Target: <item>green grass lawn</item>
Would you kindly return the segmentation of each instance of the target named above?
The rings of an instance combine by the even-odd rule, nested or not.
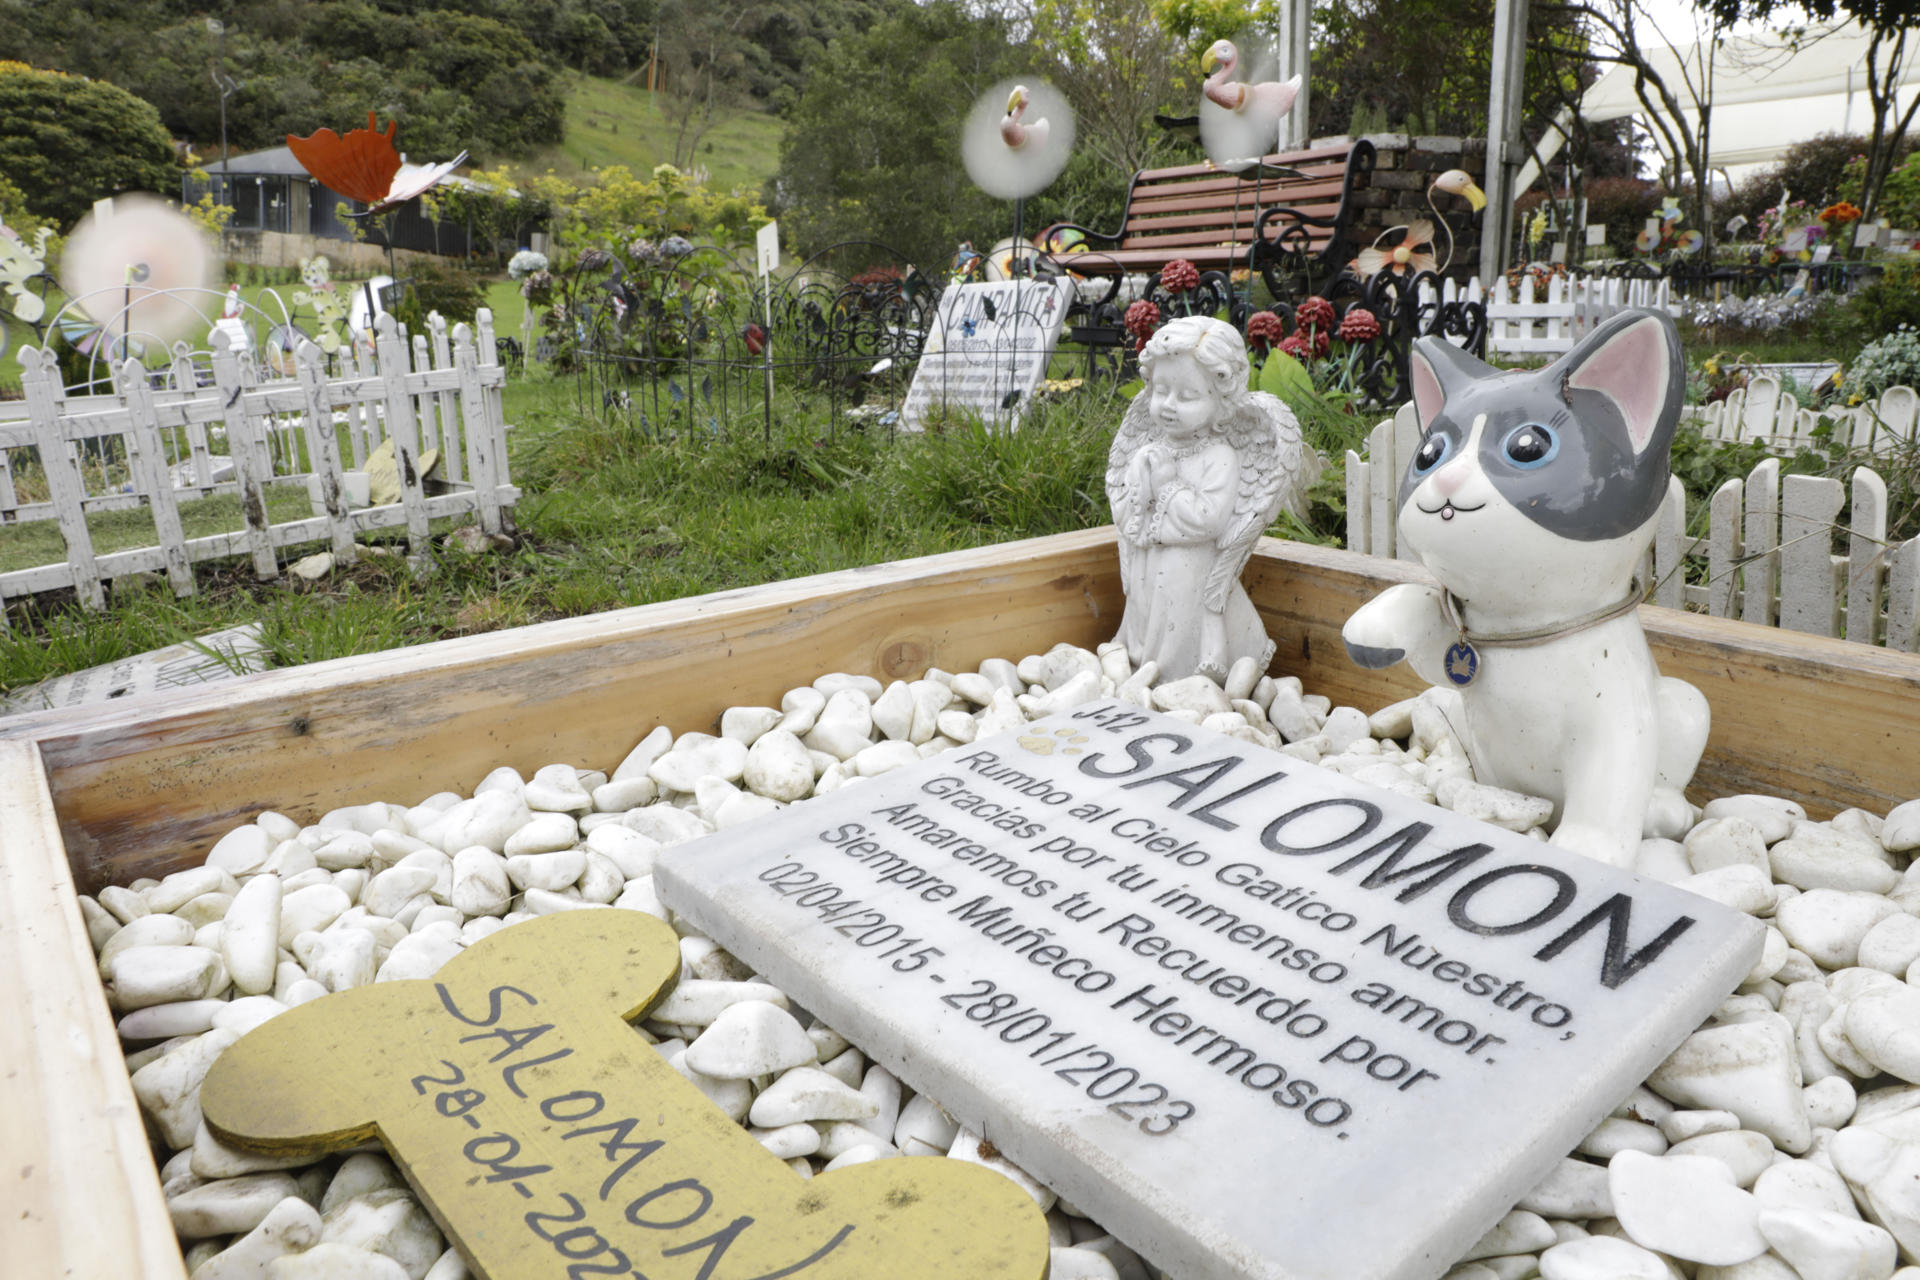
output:
[[[564,138],[558,147],[545,149],[515,167],[535,174],[550,168],[562,174],[578,174],[602,166],[624,165],[640,175],[673,160],[675,127],[655,105],[644,85],[576,74],[570,87]],[[697,145],[694,162],[705,167],[718,187],[761,187],[776,172],[784,123],[772,115],[738,110],[718,120]]]

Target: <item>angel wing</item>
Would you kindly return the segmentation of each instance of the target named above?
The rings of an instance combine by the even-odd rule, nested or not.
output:
[[[1135,395],[1124,414],[1109,451],[1105,480],[1105,487],[1110,506],[1118,518],[1118,510],[1127,486],[1126,477],[1129,464],[1138,451],[1151,437],[1147,394],[1143,391]],[[1117,539],[1122,579],[1126,581],[1132,547],[1126,528],[1121,528]]]
[[[1236,409],[1227,425],[1227,434],[1240,461],[1234,509],[1218,542],[1220,551],[1204,585],[1202,600],[1207,610],[1222,612],[1230,586],[1236,581],[1255,543],[1283,507],[1298,511],[1318,471],[1317,458],[1305,443],[1295,415],[1282,401],[1267,392],[1250,392]]]

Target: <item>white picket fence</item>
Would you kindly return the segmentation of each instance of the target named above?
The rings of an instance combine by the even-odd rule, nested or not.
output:
[[[1912,388],[1898,386],[1888,389],[1875,401],[1855,406],[1834,406],[1816,410],[1801,407],[1793,396],[1784,392],[1780,378],[1759,373],[1721,402],[1689,407],[1686,417],[1709,439],[1731,441],[1760,441],[1774,452],[1789,454],[1814,442],[1813,433],[1823,415],[1834,422],[1833,443],[1841,446],[1883,453],[1904,442],[1914,442],[1920,418],[1920,398]]]
[[[263,579],[278,575],[278,552],[301,544],[327,542],[340,563],[355,558],[355,536],[375,529],[405,526],[411,555],[425,553],[433,518],[472,515],[487,532],[499,532],[519,493],[509,480],[502,395],[506,372],[497,364],[490,312],[480,311],[477,332],[434,316],[430,334],[405,335],[389,315],[379,317],[375,353],[357,352],[357,368],[343,377],[328,377],[319,348],[303,341],[294,357],[295,377],[266,380],[250,355],[230,348],[225,333],[216,332],[204,363],[181,346],[163,379],[132,360],[115,370],[115,394],[68,397],[53,359],[32,348],[21,349],[23,401],[0,404],[0,526],[56,520],[66,548],[66,562],[0,573],[0,601],[70,587],[86,607],[104,608],[103,582],[126,574],[161,571],[179,596],[194,593],[193,563],[245,554]],[[401,500],[352,510],[345,478],[391,437]],[[142,506],[154,522],[153,546],[96,553],[86,515]],[[181,501],[237,493],[245,527],[189,540],[181,527]],[[310,517],[273,523],[266,493],[279,485],[317,493]],[[44,472],[47,501],[21,502],[16,483],[37,462]],[[422,476],[420,461],[425,450],[438,451],[437,476]]]
[[[1835,478],[1781,474],[1778,458],[1767,458],[1744,480],[1728,480],[1709,500],[1707,535],[1689,538],[1685,489],[1673,478],[1643,575],[1654,585],[1651,600],[1656,604],[1920,653],[1920,536],[1894,545],[1887,540],[1887,487],[1869,467],[1856,468],[1847,484]],[[1397,487],[1420,438],[1416,415],[1408,405],[1370,432],[1366,457],[1349,450],[1346,461],[1347,544],[1350,550],[1414,560],[1397,539]],[[1688,556],[1706,557],[1706,582],[1687,583],[1683,564]],[[1851,490],[1850,525],[1835,523]],[[1844,537],[1845,555],[1832,552],[1836,529]]]
[[[1449,278],[1440,290],[1440,302],[1484,302],[1488,318],[1488,356],[1552,355],[1567,352],[1577,340],[1606,319],[1627,309],[1652,308],[1679,315],[1668,280],[1553,277],[1541,288],[1531,274],[1523,273],[1516,286],[1501,276],[1489,292],[1476,278],[1463,287]]]

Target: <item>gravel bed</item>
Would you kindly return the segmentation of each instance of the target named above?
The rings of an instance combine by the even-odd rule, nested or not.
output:
[[[653,728],[608,772],[557,761],[527,777],[501,767],[459,793],[335,809],[308,826],[271,812],[221,838],[203,866],[80,899],[141,1106],[164,1154],[161,1183],[193,1280],[456,1280],[469,1274],[385,1155],[366,1151],[297,1166],[224,1148],[200,1122],[198,1084],[220,1052],[250,1028],[296,1004],[364,983],[427,977],[467,945],[523,918],[596,906],[641,910],[677,926],[683,982],[639,1029],[665,1059],[800,1175],[906,1154],[984,1163],[1018,1182],[1048,1214],[1055,1280],[1148,1280],[1161,1274],[1084,1216],[717,946],[673,919],[652,888],[657,851],[1103,696],[1120,697],[1541,840],[1548,802],[1474,783],[1462,749],[1424,697],[1366,713],[1239,665],[1222,685],[1202,676],[1163,684],[1114,645],[1094,652],[1062,645],[1044,654],[890,684],[836,673],[789,691],[778,706],[729,708],[716,735]],[[1776,797],[1732,796],[1711,801],[1683,840],[1644,841],[1635,869],[1760,918],[1767,926],[1764,955],[1735,994],[1447,1274],[1454,1280],[1920,1280],[1920,818],[1920,798],[1881,816],[1853,809],[1821,823]]]

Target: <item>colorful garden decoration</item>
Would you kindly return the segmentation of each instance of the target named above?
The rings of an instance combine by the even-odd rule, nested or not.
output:
[[[1231,324],[1203,316],[1172,319],[1148,340],[1139,360],[1146,384],[1129,405],[1110,450],[1105,484],[1116,526],[1126,606],[1117,638],[1140,663],[1156,662],[1162,679],[1204,674],[1220,679],[1244,656],[1264,669],[1276,649],[1238,579],[1253,546],[1283,507],[1298,510],[1318,466],[1290,409],[1270,393],[1248,391],[1249,365],[1244,339]]]
[[[1455,249],[1452,229],[1435,204],[1434,193],[1438,191],[1458,195],[1466,199],[1476,213],[1486,206],[1486,197],[1470,175],[1460,168],[1439,174],[1428,187],[1426,197],[1436,219],[1418,219],[1407,225],[1396,243],[1389,247],[1383,245],[1400,228],[1390,228],[1380,234],[1372,244],[1357,253],[1349,269],[1363,280],[1385,271],[1408,278],[1426,272],[1444,272],[1450,263]],[[1433,243],[1436,223],[1446,234],[1447,250],[1445,258],[1435,256]]]
[[[338,291],[330,277],[331,263],[323,254],[301,262],[302,279],[308,287],[292,294],[296,305],[313,307],[318,324],[318,335],[314,340],[322,351],[331,356],[342,350],[345,345],[342,328],[350,309],[349,299]]]
[[[1677,197],[1670,196],[1664,200],[1659,212],[1636,237],[1635,246],[1637,251],[1650,256],[1671,255],[1689,255],[1699,250],[1704,243],[1704,235],[1699,229],[1685,229],[1680,226],[1683,215]]]
[[[126,346],[137,336],[163,341],[186,334],[205,322],[191,295],[213,290],[215,257],[203,232],[184,215],[156,198],[133,195],[119,196],[86,215],[69,236],[61,261],[60,278],[73,303],[92,321]]]
[[[1292,108],[1303,82],[1303,75],[1298,73],[1286,81],[1264,80],[1251,83],[1234,78],[1243,70],[1241,52],[1233,41],[1223,39],[1215,42],[1203,55],[1202,68],[1210,73],[1203,84],[1200,111],[1201,141],[1211,161],[1219,168],[1240,171],[1267,155],[1280,150],[1279,124]]]
[[[44,299],[29,289],[29,282],[46,275],[45,259],[48,242],[52,235],[52,227],[40,227],[30,245],[12,229],[0,223],[0,291],[10,296],[12,315],[27,325],[36,325],[45,315]]]
[[[962,157],[969,176],[983,192],[1000,199],[1021,200],[1044,189],[1058,177],[1071,154],[1075,133],[1073,112],[1063,95],[1049,84],[1039,81],[1001,83],[979,97],[962,130]]]
[[[1652,540],[1669,480],[1669,449],[1683,405],[1686,368],[1676,327],[1662,311],[1629,311],[1605,322],[1546,370],[1505,372],[1491,368],[1442,339],[1417,342],[1409,372],[1424,438],[1399,486],[1399,536],[1439,582],[1396,584],[1356,611],[1342,630],[1349,656],[1362,667],[1383,668],[1405,661],[1437,690],[1430,695],[1465,746],[1476,780],[1552,800],[1555,845],[1620,866],[1631,866],[1643,836],[1673,837],[1688,830],[1694,816],[1683,794],[1706,744],[1710,714],[1704,697],[1690,683],[1660,676],[1635,613],[1645,591],[1637,570]]]

